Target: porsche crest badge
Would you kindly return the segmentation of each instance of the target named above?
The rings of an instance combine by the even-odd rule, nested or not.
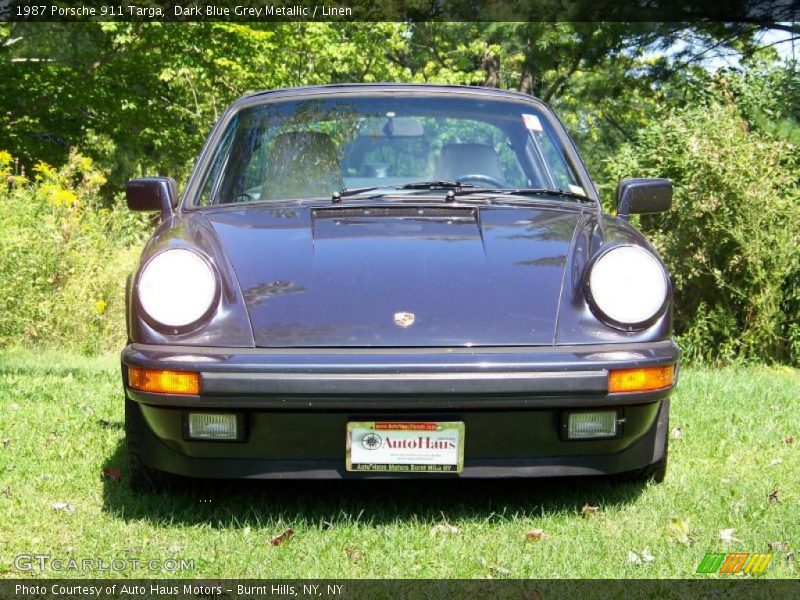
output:
[[[407,328],[414,324],[415,320],[415,316],[414,313],[406,312],[396,312],[394,315],[394,323],[399,327],[403,328]]]

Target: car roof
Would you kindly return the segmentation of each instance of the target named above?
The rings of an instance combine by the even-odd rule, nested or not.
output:
[[[536,103],[543,106],[548,106],[545,102],[535,96],[521,92],[480,86],[414,83],[397,83],[386,82],[382,83],[354,83],[291,87],[270,89],[247,94],[236,100],[235,104],[251,104],[261,99],[265,100],[273,98],[334,94],[338,92],[356,93],[360,92],[373,93],[414,92],[423,93],[428,92],[438,94],[450,92],[454,93],[520,100]]]

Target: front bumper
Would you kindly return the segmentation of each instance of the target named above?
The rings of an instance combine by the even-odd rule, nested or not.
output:
[[[146,393],[128,388],[127,369],[122,370],[127,398],[137,403],[141,456],[149,467],[195,477],[318,478],[409,476],[403,474],[347,473],[344,463],[345,433],[347,421],[378,420],[427,420],[465,422],[465,463],[460,477],[583,475],[628,472],[659,461],[663,454],[671,388],[648,392],[608,394],[608,370],[677,364],[680,351],[673,341],[654,343],[535,348],[361,349],[238,349],[128,345],[122,353],[123,366],[201,372],[201,394],[194,396]],[[621,435],[611,440],[564,441],[560,425],[564,411],[592,407],[617,408],[624,422]],[[246,436],[241,442],[206,442],[186,440],[183,429],[186,409],[235,411],[243,415]],[[441,474],[415,475],[441,477],[454,476]]]

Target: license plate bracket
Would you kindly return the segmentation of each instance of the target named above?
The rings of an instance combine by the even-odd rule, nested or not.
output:
[[[465,428],[463,422],[417,421],[360,421],[347,423],[346,450],[346,471],[357,472],[413,473],[460,473],[463,469]]]

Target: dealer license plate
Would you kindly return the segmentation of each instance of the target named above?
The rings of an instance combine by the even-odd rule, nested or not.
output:
[[[457,473],[463,471],[464,443],[464,434],[465,430],[463,422],[347,422],[346,467],[348,471],[369,472],[386,472]]]

